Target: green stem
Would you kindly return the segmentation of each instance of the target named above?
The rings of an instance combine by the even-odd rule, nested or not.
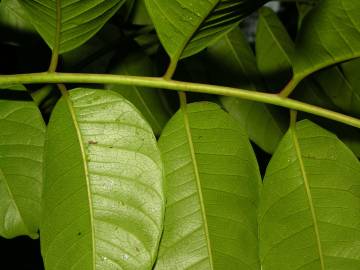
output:
[[[275,105],[312,114],[323,117],[349,125],[360,128],[360,119],[345,115],[292,99],[282,97],[278,95],[258,92],[222,86],[167,80],[160,78],[133,76],[102,74],[65,73],[52,73],[47,72],[43,73],[22,74],[12,75],[0,75],[0,84],[23,84],[46,83],[81,83],[104,84],[134,85],[146,87],[167,89],[169,90],[194,92],[236,97],[247,100]]]
[[[295,89],[299,83],[302,79],[303,78],[299,79],[300,78],[296,77],[297,76],[293,77],[283,89],[279,92],[279,96],[283,97],[284,98],[288,97]]]
[[[297,116],[297,111],[295,110],[290,110],[290,128],[294,128],[296,126]]]
[[[168,67],[166,72],[163,77],[164,79],[169,80],[172,78],[175,72],[178,62],[177,58],[176,60],[171,60],[171,61]]]
[[[54,40],[54,46],[52,52],[51,60],[49,68],[49,72],[55,72],[58,64],[59,52],[60,48],[60,44],[61,24],[62,23],[61,16],[61,1],[57,0],[56,3],[56,30]]]

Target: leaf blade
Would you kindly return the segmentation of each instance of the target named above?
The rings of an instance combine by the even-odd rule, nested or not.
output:
[[[33,238],[38,238],[38,229],[40,221],[40,205],[42,182],[42,165],[45,130],[45,125],[40,112],[34,102],[30,101],[12,100],[8,100],[1,95],[0,104],[0,135],[1,139],[0,146],[0,192],[1,196],[0,211],[1,220],[0,227],[0,236],[7,238],[11,238],[22,235],[27,235]],[[12,87],[5,87],[6,90]]]
[[[259,215],[260,237],[260,253],[263,269],[294,269],[298,268],[309,269],[357,269],[360,264],[360,259],[356,243],[360,236],[356,229],[356,224],[360,219],[358,212],[360,201],[358,180],[360,176],[360,163],[345,145],[332,134],[309,121],[305,120],[300,122],[287,133],[270,163],[265,176]],[[308,201],[312,202],[314,211],[312,211]],[[308,182],[308,188],[304,187]]]
[[[115,13],[125,1],[123,0],[117,0],[103,1],[99,0],[93,1],[77,1],[69,0],[65,1],[57,0],[52,0],[48,1],[44,0],[37,1],[31,0],[20,1],[31,19],[33,24],[39,33],[52,50],[59,45],[59,53],[63,53],[71,50],[81,45],[93,36]],[[58,35],[59,40],[56,39]]]
[[[262,77],[257,67],[255,56],[247,40],[239,28],[236,28],[222,38],[216,43],[208,48],[207,55],[211,72],[211,78],[215,78],[215,83],[220,83],[229,86],[255,90],[263,90],[265,88]],[[264,104],[243,100],[237,98],[221,96],[220,101],[224,107],[244,128],[247,132],[251,140],[265,151],[270,153],[274,152],[278,143],[285,132],[287,121],[279,109]]]
[[[291,76],[292,63],[290,57],[294,50],[294,44],[280,20],[274,11],[268,7],[264,7],[259,10],[259,20],[256,32],[256,60],[259,71],[263,76],[267,84],[271,91],[275,91],[280,89],[287,83]]]
[[[141,112],[147,120],[153,129],[153,130],[156,135],[160,135],[161,131],[165,125],[169,118],[169,114],[161,100],[159,90],[155,91],[146,87],[132,86],[106,85],[104,88],[117,92],[122,95],[136,106]],[[155,75],[152,61],[145,55],[141,51],[128,54],[124,59],[122,59],[110,69],[112,74],[147,76],[151,77]]]
[[[317,6],[310,11],[304,19],[296,42],[296,49],[292,57],[294,66],[294,77],[299,80],[316,71],[333,64],[356,58],[360,56],[360,46],[358,41],[360,37],[360,21],[357,15],[360,10],[360,5],[359,1],[343,0],[332,1],[326,0],[320,2]],[[330,16],[333,20],[329,21]]]
[[[159,145],[163,156],[165,172],[167,179],[167,204],[164,231],[157,263],[155,269],[171,269],[175,267],[179,269],[224,269],[258,269],[257,254],[256,219],[255,214],[260,183],[260,179],[258,170],[251,147],[243,131],[236,121],[214,104],[202,102],[187,105],[188,124],[185,123],[185,113],[178,111],[165,128],[159,141]],[[248,249],[241,243],[244,239],[252,243]],[[224,230],[227,225],[233,227],[231,231]],[[208,223],[208,235],[204,225],[204,221]],[[240,162],[243,158],[248,161]],[[186,124],[190,131],[186,131]]]
[[[148,11],[152,19],[161,41],[172,61],[177,61],[181,58],[188,57],[202,50],[215,41],[216,39],[225,34],[238,24],[241,20],[266,2],[265,0],[249,1],[223,1],[219,0],[201,1],[196,2],[187,0],[171,1],[165,1],[145,0]]]
[[[74,107],[75,117],[84,146],[85,160],[82,156],[71,114],[65,101],[61,100],[57,106],[49,126],[47,154],[46,183],[44,190],[44,213],[42,225],[42,252],[46,266],[50,269],[60,266],[65,269],[94,269],[123,268],[150,269],[154,262],[157,248],[161,233],[163,211],[162,170],[159,153],[155,139],[150,128],[131,104],[114,92],[88,89],[78,89],[70,92],[71,103]],[[62,164],[61,169],[53,158],[55,155]],[[66,218],[59,219],[66,212]]]

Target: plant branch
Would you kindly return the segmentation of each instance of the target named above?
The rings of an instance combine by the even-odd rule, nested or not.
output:
[[[222,86],[185,82],[170,80],[166,80],[162,78],[118,75],[104,74],[65,73],[53,73],[46,72],[42,73],[23,74],[11,75],[0,75],[0,84],[24,84],[47,83],[82,83],[105,84],[134,85],[155,88],[161,88],[170,90],[195,92],[235,97],[247,100],[275,105],[309,113],[336,121],[359,128],[360,128],[360,119],[349,116],[292,99],[282,97],[278,95],[252,91]]]
[[[175,61],[176,60],[171,60],[171,61],[166,71],[166,72],[163,77],[164,79],[169,80],[172,78],[175,72],[178,62],[177,60]]]
[[[281,91],[280,91],[278,95],[281,97],[286,98],[293,92],[302,79],[302,78],[300,79],[295,76],[294,76]]]

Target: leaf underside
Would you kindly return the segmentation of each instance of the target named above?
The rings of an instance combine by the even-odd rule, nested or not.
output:
[[[43,202],[43,213],[41,231],[41,246],[46,269],[104,269],[151,269],[154,262],[162,229],[164,205],[162,166],[159,152],[151,128],[133,106],[118,94],[111,91],[84,89],[71,90],[69,102],[62,98],[55,108],[48,127],[45,158],[45,176]]]
[[[259,269],[258,264],[256,210],[259,189],[261,181],[254,153],[244,132],[237,122],[215,104],[205,102],[189,104],[185,112],[179,110],[165,128],[159,140],[159,144],[163,158],[166,177],[166,184],[167,202],[164,229],[157,262],[155,269]]]
[[[360,163],[350,150],[334,135],[305,119],[290,129],[281,142],[266,171],[262,193],[259,212],[260,256],[264,270],[313,269],[355,270],[360,268],[360,233],[359,229],[360,219]]]
[[[41,206],[40,206],[42,183],[43,149],[45,138],[45,126],[40,112],[34,102],[29,100],[27,101],[4,99],[3,95],[0,95],[0,204],[0,237],[11,238],[22,235],[27,235],[33,238],[37,238],[40,219]],[[26,92],[20,91],[17,93],[28,98]]]

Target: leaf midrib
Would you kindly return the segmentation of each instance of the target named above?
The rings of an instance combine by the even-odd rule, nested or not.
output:
[[[91,194],[91,192],[89,174],[87,163],[86,154],[79,124],[77,120],[75,111],[71,100],[68,94],[67,94],[63,96],[66,102],[71,115],[72,120],[74,127],[76,131],[77,139],[79,143],[81,153],[84,172],[86,183],[87,190],[87,194],[89,206],[90,221],[91,231],[92,237],[91,235],[92,247],[92,269],[95,270],[95,262],[96,264],[95,257],[95,242],[94,235],[95,237],[94,219],[94,215],[92,206],[93,206]]]
[[[207,244],[207,247],[209,259],[210,269],[214,269],[213,260],[212,256],[211,245],[209,233],[207,220],[204,203],[204,200],[202,192],[200,176],[197,164],[196,156],[194,147],[192,139],[191,128],[190,126],[188,114],[186,106],[182,106],[181,110],[182,110],[184,118],[184,125],[186,132],[187,141],[188,141],[191,158],[191,160],[193,167],[197,186],[199,201],[200,203],[201,213],[204,225],[205,236]]]
[[[316,239],[316,243],[319,255],[321,270],[325,270],[325,266],[322,248],[318,223],[315,209],[308,179],[300,147],[296,131],[295,123],[291,125],[290,130],[291,135],[292,139],[294,145],[297,158],[299,162],[302,177],[304,181],[304,186],[306,193],[308,201],[315,234]]]
[[[193,38],[201,26],[204,21],[208,18],[216,7],[220,2],[220,0],[217,0],[216,3],[214,3],[208,14],[201,20],[199,20],[199,22],[191,33],[188,37],[183,43],[182,45],[176,54],[172,57],[172,61],[174,62],[178,62],[184,52],[186,48],[190,43]]]
[[[287,61],[290,67],[291,65],[292,67],[292,62],[288,54],[272,30],[271,26],[270,28],[270,24],[265,18],[265,16],[264,16],[261,18],[264,23],[264,24],[273,40],[283,54]],[[288,45],[294,46],[292,42],[291,44]]]

